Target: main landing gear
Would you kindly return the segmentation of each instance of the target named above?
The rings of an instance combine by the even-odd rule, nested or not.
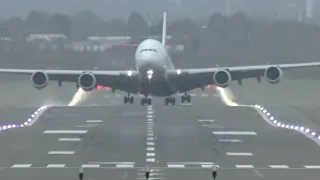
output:
[[[150,97],[146,97],[146,96],[142,98],[141,99],[141,105],[142,105],[146,104],[151,105],[152,102]]]
[[[186,100],[189,104],[191,101],[191,96],[189,94],[185,93],[185,94],[181,96],[181,103],[184,103]]]
[[[124,104],[131,103],[129,104],[133,104],[134,100],[134,98],[132,95],[131,97],[129,93],[128,95],[124,97]]]
[[[168,105],[170,103],[173,105],[175,105],[175,97],[169,96],[170,97],[166,97],[165,100],[165,105]]]

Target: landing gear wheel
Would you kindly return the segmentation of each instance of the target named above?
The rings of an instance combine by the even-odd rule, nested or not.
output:
[[[124,99],[124,104],[128,104],[127,103],[133,104],[134,100],[134,97],[132,96],[125,96]]]
[[[146,104],[151,105],[152,101],[151,98],[142,98],[141,101],[141,105],[142,105]]]
[[[175,105],[175,101],[176,102],[174,97],[166,97],[165,100],[165,105],[168,105],[170,103],[173,105]]]
[[[191,101],[191,96],[189,95],[184,95],[182,96],[181,97],[181,103],[184,103],[186,100],[189,104]]]

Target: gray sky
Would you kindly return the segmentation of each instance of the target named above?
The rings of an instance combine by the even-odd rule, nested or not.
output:
[[[52,12],[61,12],[69,14],[73,14],[74,12],[82,10],[93,10],[98,15],[102,17],[107,17],[110,13],[116,16],[123,13],[125,15],[129,14],[129,12],[136,10],[146,12],[149,10],[151,12],[167,10],[180,14],[191,14],[195,16],[200,15],[204,12],[209,13],[217,10],[224,11],[224,2],[227,0],[180,0],[183,7],[181,8],[175,7],[173,3],[169,6],[168,1],[177,1],[175,0],[104,0],[0,0],[1,4],[0,9],[0,17],[5,17],[16,16],[25,17],[31,9]],[[262,9],[279,9],[284,6],[285,3],[296,4],[301,8],[304,9],[304,4],[306,0],[229,0],[231,5],[231,9],[241,9],[258,11]],[[319,0],[314,0],[315,8],[320,6]]]

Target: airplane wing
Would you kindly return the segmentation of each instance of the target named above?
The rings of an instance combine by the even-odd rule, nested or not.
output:
[[[98,84],[127,92],[133,93],[137,93],[138,89],[138,71],[115,71],[93,70],[59,70],[43,69],[45,70],[37,69],[0,69],[0,73],[13,74],[18,74],[31,75],[31,79],[36,87],[40,89],[44,88],[47,84],[49,80],[54,80],[60,82],[74,82],[78,83],[79,76],[85,73],[87,75],[93,75],[97,85]],[[89,77],[83,79],[87,79],[87,86],[89,87],[90,83],[93,79],[90,78],[90,76],[86,76]]]
[[[274,84],[278,83],[282,78],[283,74],[283,70],[298,68],[309,67],[313,67],[320,66],[320,62],[314,62],[312,63],[306,63],[284,64],[263,65],[251,66],[245,66],[223,67],[212,68],[194,69],[180,69],[170,70],[169,74],[171,82],[176,88],[178,91],[183,92],[198,88],[202,88],[207,85],[211,84],[215,84],[221,87],[227,87],[231,81],[238,81],[241,86],[243,79],[253,78],[257,78],[259,82],[262,75],[269,83]]]

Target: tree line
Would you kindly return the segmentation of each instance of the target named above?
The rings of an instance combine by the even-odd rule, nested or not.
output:
[[[251,19],[242,13],[237,13],[231,16],[226,17],[219,13],[213,13],[207,22],[195,22],[188,18],[168,22],[168,35],[175,37],[167,42],[171,44],[183,44],[186,50],[182,53],[175,54],[173,59],[178,66],[185,67],[203,67],[239,65],[277,63],[289,63],[319,61],[320,53],[320,29],[317,25],[304,22],[294,21],[271,21],[260,19]],[[0,36],[6,36],[18,39],[26,36],[32,33],[61,33],[74,40],[86,39],[89,36],[128,36],[135,37],[133,43],[137,43],[141,40],[141,36],[150,35],[160,35],[162,30],[162,22],[160,18],[158,22],[148,22],[142,15],[137,12],[132,12],[130,16],[126,19],[119,18],[108,21],[101,21],[92,11],[85,11],[77,13],[72,16],[56,13],[52,14],[44,12],[31,11],[26,19],[13,18],[0,22]]]

